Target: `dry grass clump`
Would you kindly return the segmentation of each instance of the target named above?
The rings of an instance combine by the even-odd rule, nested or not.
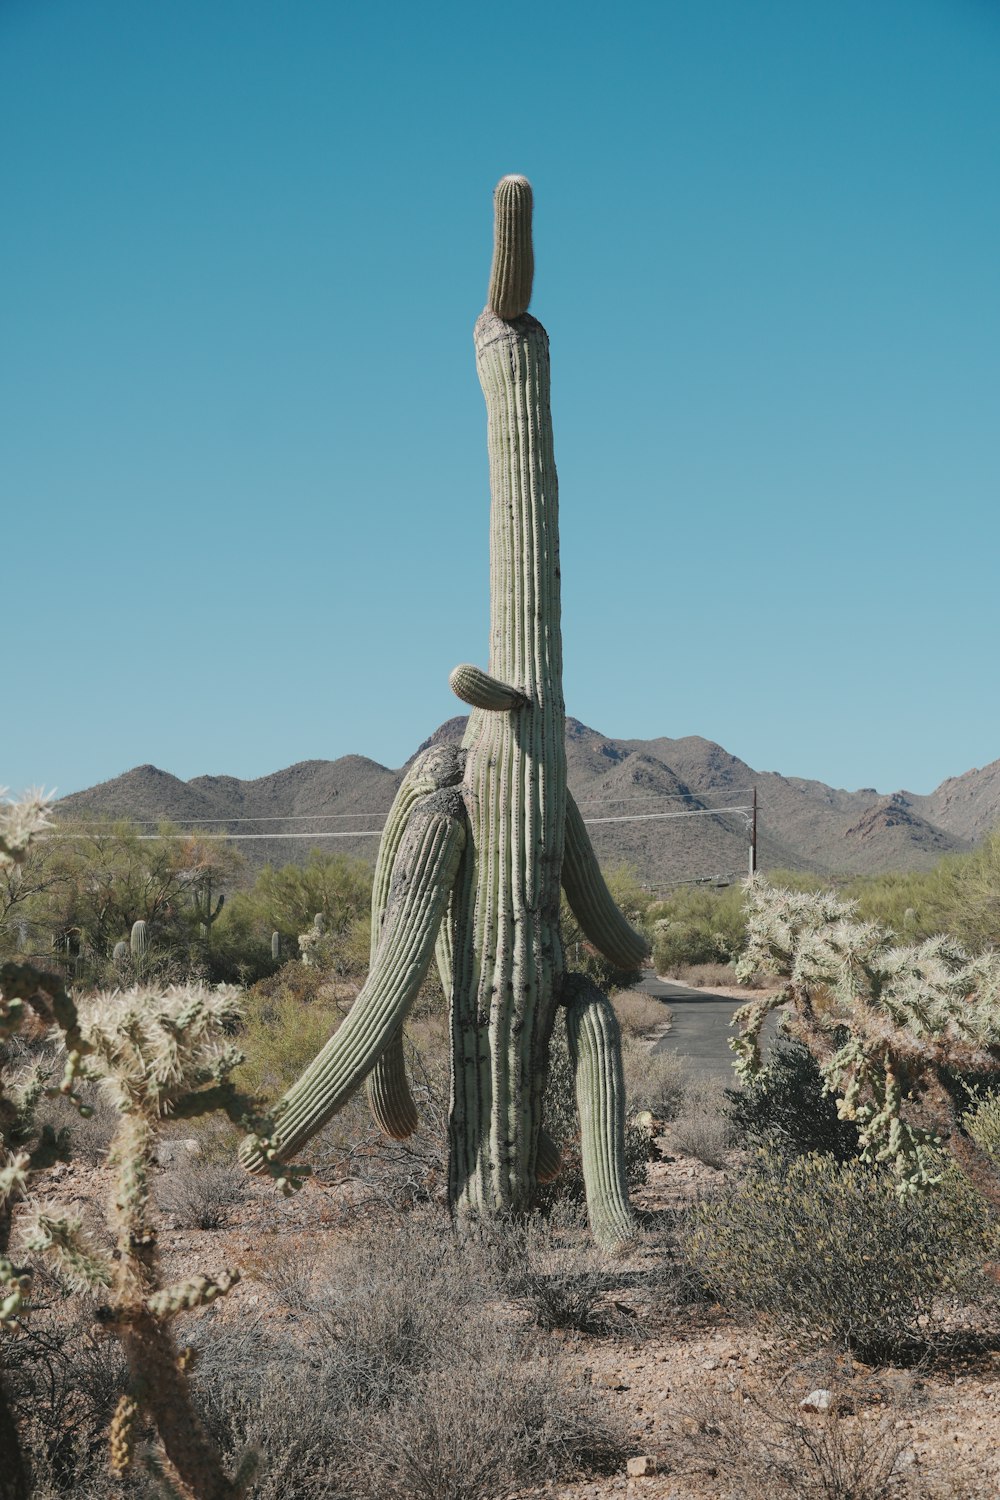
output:
[[[896,1427],[900,1407],[863,1403],[844,1384],[831,1390],[832,1404],[828,1412],[814,1416],[801,1411],[798,1394],[785,1391],[767,1396],[738,1389],[728,1393],[714,1392],[689,1402],[671,1434],[671,1465],[688,1471],[725,1475],[726,1493],[747,1500],[887,1500],[893,1496],[915,1495],[905,1438]],[[928,1496],[921,1484],[919,1494]]]
[[[690,1084],[688,1071],[682,1059],[675,1053],[667,1051],[653,1051],[649,1046],[634,1038],[624,1038],[622,1053],[627,1105],[632,1114],[647,1111],[658,1120],[668,1121],[675,1119],[680,1112]]]
[[[182,1156],[173,1167],[162,1176],[155,1186],[155,1197],[160,1208],[179,1228],[212,1230],[220,1228],[227,1224],[231,1211],[249,1197],[251,1189],[249,1177],[241,1167],[227,1163]]]
[[[672,1125],[670,1136],[674,1148],[683,1155],[691,1157],[714,1169],[720,1169],[725,1166],[728,1153],[732,1144],[732,1128],[725,1112],[726,1090],[722,1080],[707,1078],[690,1081],[685,1091],[681,1107]]]
[[[587,1388],[572,1383],[559,1363],[545,1357],[515,1319],[498,1315],[482,1255],[464,1250],[440,1218],[417,1210],[396,1227],[385,1225],[340,1242],[328,1261],[316,1260],[293,1337],[272,1324],[205,1330],[194,1377],[209,1425],[226,1452],[239,1452],[249,1441],[261,1452],[263,1476],[253,1494],[261,1500],[295,1500],[352,1495],[361,1500],[499,1500],[532,1483],[621,1463],[625,1441]]]
[[[626,989],[612,995],[611,1002],[624,1038],[643,1037],[656,1030],[670,1025],[672,1015],[668,1005],[642,990]]]

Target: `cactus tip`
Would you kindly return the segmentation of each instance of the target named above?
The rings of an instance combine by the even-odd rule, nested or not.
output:
[[[494,250],[487,301],[488,308],[499,317],[508,320],[521,316],[527,309],[531,297],[533,276],[532,219],[533,197],[530,182],[523,176],[512,174],[501,178],[494,192]]]

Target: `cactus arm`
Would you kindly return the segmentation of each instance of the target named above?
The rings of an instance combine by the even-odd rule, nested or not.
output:
[[[612,1251],[630,1240],[635,1230],[626,1184],[624,1123],[625,1095],[621,1056],[620,1028],[608,998],[590,981],[581,975],[568,976],[564,997],[569,1003],[566,1017],[581,1133],[582,1164],[589,1221],[595,1240],[604,1248]]]
[[[641,967],[650,952],[648,940],[630,925],[616,904],[605,882],[582,817],[572,795],[567,792],[566,828],[562,875],[562,885],[571,908],[585,935],[611,963],[622,969],[629,970]]]
[[[432,746],[415,760],[400,786],[389,813],[380,843],[372,894],[372,937],[370,963],[374,963],[384,922],[395,859],[414,810],[426,796],[461,781],[464,759],[462,752],[456,746]],[[384,1133],[396,1140],[405,1139],[418,1128],[419,1118],[406,1075],[401,1025],[393,1035],[368,1077],[367,1092],[369,1107],[376,1123]],[[442,970],[442,981],[447,995],[451,987]],[[447,923],[442,923],[438,939],[440,947]]]
[[[527,702],[526,696],[519,690],[501,681],[474,665],[462,664],[454,668],[449,678],[449,685],[457,697],[468,705],[490,711],[512,711],[524,707]]]
[[[464,812],[460,795],[452,788],[429,795],[412,813],[396,856],[381,936],[369,977],[344,1022],[277,1107],[271,1144],[277,1160],[286,1160],[327,1122],[363,1081],[398,1030],[425,977],[466,840]],[[256,1142],[246,1141],[240,1155],[249,1170],[262,1170],[264,1163]]]

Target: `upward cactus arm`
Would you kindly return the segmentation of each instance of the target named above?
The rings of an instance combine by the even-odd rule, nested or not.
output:
[[[639,968],[650,953],[648,940],[630,925],[616,904],[605,882],[582,817],[572,795],[567,792],[565,842],[562,871],[562,883],[568,902],[585,935],[611,963],[622,969]]]
[[[450,789],[432,794],[413,812],[396,856],[382,933],[369,977],[345,1021],[278,1106],[271,1144],[278,1158],[284,1161],[324,1125],[363,1081],[398,1030],[420,988],[433,955],[435,943],[466,840],[464,812],[459,792]],[[247,1142],[240,1156],[250,1170],[262,1170],[263,1159],[256,1144]]]

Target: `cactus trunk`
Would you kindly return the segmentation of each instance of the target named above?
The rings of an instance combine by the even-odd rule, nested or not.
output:
[[[469,821],[469,845],[454,908],[453,1012],[454,1102],[451,1125],[451,1193],[459,1212],[526,1209],[533,1195],[548,1045],[563,969],[559,908],[566,804],[565,713],[562,691],[557,485],[550,416],[548,339],[543,327],[528,315],[506,322],[487,309],[475,327],[477,366],[487,405],[491,495],[491,595],[490,678],[517,690],[522,703],[505,711],[474,708],[466,736],[465,798]]]

